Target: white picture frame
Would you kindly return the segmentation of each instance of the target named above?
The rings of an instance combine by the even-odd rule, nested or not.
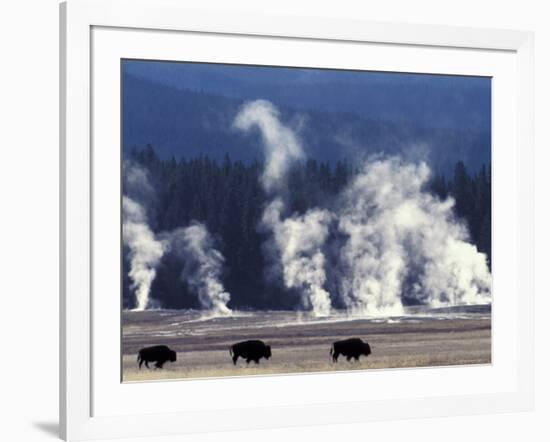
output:
[[[186,9],[178,0],[70,0],[60,5],[61,32],[60,223],[60,435],[67,440],[165,435],[183,433],[359,422],[373,420],[528,410],[533,407],[533,301],[534,297],[533,258],[534,241],[533,234],[534,195],[533,174],[533,34],[528,32],[369,22],[308,17],[234,14],[229,11],[210,12]],[[509,69],[512,94],[500,103],[512,103],[508,115],[515,134],[507,144],[493,146],[493,151],[502,152],[502,160],[492,165],[512,201],[504,230],[513,240],[496,248],[493,253],[514,256],[505,264],[515,288],[495,307],[496,334],[503,344],[505,336],[497,333],[499,315],[509,315],[513,350],[507,358],[498,359],[485,372],[475,367],[453,368],[464,380],[478,375],[492,377],[502,368],[502,382],[477,390],[474,382],[471,391],[435,394],[412,389],[404,395],[389,393],[370,399],[349,397],[328,393],[323,398],[315,393],[316,384],[327,379],[313,376],[261,377],[250,379],[231,379],[232,384],[209,381],[162,382],[141,384],[131,388],[141,388],[152,397],[172,390],[184,393],[181,397],[190,398],[184,408],[175,408],[169,403],[140,410],[126,406],[137,390],[114,391],[118,388],[107,382],[101,371],[112,370],[110,364],[98,368],[96,355],[101,354],[102,343],[115,338],[98,334],[97,320],[118,327],[114,322],[118,312],[101,313],[102,301],[94,296],[94,240],[94,193],[101,192],[93,178],[96,174],[109,175],[111,170],[94,155],[95,126],[103,127],[100,121],[93,121],[95,97],[92,58],[95,49],[106,47],[92,37],[96,29],[121,30],[138,33],[170,31],[171,35],[206,35],[210,38],[265,38],[296,42],[323,42],[333,45],[376,45],[381,48],[405,47],[420,51],[466,51],[505,54],[508,59],[501,69]],[[289,402],[272,400],[226,405],[223,400],[206,407],[192,401],[194,392],[207,388],[229,394],[231,384],[246,389],[280,389],[281,381],[288,387],[312,393]],[[357,382],[362,373],[344,373],[330,378],[335,386]],[[446,382],[449,371],[434,369],[421,373],[424,380],[437,377]],[[418,370],[399,371],[403,382]],[[374,373],[383,387],[388,375]],[[149,50],[155,53],[155,44],[152,38]],[[119,408],[102,406],[106,401]],[[213,411],[217,419],[209,419]]]

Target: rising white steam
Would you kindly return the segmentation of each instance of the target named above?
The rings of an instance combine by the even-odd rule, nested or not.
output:
[[[165,244],[157,240],[148,225],[145,210],[140,204],[127,196],[123,196],[122,205],[122,232],[123,242],[129,249],[130,268],[129,276],[132,281],[131,286],[135,293],[136,303],[136,310],[144,310],[150,306],[151,302],[149,297],[151,285],[156,275],[156,269],[165,251]]]
[[[221,279],[224,261],[224,257],[214,246],[213,241],[206,227],[202,223],[194,222],[188,226],[176,229],[169,234],[170,240],[170,248],[184,260],[184,267],[182,273],[182,279],[197,296],[202,307],[209,310],[214,315],[230,315],[232,310],[227,307],[231,295],[224,288]]]
[[[426,164],[406,164],[397,158],[369,161],[343,194],[338,219],[338,229],[348,238],[340,251],[340,293],[346,307],[359,313],[372,314],[401,314],[403,309],[402,298],[407,297],[423,304],[434,306],[490,302],[491,277],[487,265],[485,255],[477,251],[476,247],[468,243],[468,231],[453,215],[453,199],[442,201],[423,190],[429,177],[429,170]]]
[[[243,131],[248,131],[255,127],[259,128],[262,138],[266,158],[264,170],[261,177],[262,186],[267,193],[278,192],[286,185],[286,178],[291,162],[304,158],[304,154],[301,145],[293,131],[281,123],[279,118],[280,114],[276,107],[266,100],[257,100],[244,104],[234,121],[234,126]]]
[[[337,277],[337,290],[344,305],[355,313],[375,315],[402,314],[404,300],[431,306],[484,303],[491,302],[491,279],[485,256],[469,243],[467,228],[453,216],[453,199],[442,201],[425,191],[430,172],[425,163],[406,163],[398,158],[369,160],[340,197],[334,213],[317,208],[300,215],[285,216],[286,206],[283,198],[287,174],[292,163],[304,157],[302,146],[293,131],[281,123],[277,109],[270,102],[259,100],[244,105],[234,121],[236,127],[247,132],[256,126],[260,131],[267,161],[260,181],[266,193],[273,198],[263,212],[262,226],[272,235],[266,247],[278,260],[282,280],[287,288],[299,291],[303,307],[312,310],[316,316],[330,315],[331,299],[325,288],[326,278],[326,241],[339,241],[329,232],[333,223],[343,242],[336,244],[337,256],[333,270]]]
[[[148,171],[135,162],[126,159],[123,164],[124,191],[126,196],[128,196],[135,201],[139,201],[143,204],[149,203],[154,199],[155,193],[154,189],[151,183],[150,183]]]
[[[314,209],[303,215],[284,218],[285,204],[281,195],[287,184],[287,174],[293,162],[305,158],[301,144],[293,131],[281,123],[279,111],[269,102],[264,100],[257,100],[244,105],[235,119],[234,126],[246,132],[256,127],[260,130],[266,159],[261,181],[265,193],[274,197],[265,209],[262,218],[262,227],[271,233],[271,238],[267,244],[271,254],[275,255],[279,261],[283,280],[286,287],[300,291],[302,307],[311,310],[315,316],[329,316],[331,306],[330,297],[323,287],[326,280],[325,267],[324,245],[327,238],[331,215],[327,210]]]
[[[328,211],[317,209],[311,210],[300,216],[293,216],[281,220],[281,213],[284,208],[283,201],[278,197],[268,205],[263,214],[262,224],[273,233],[273,242],[281,260],[284,283],[287,288],[299,290],[302,297],[301,301],[304,309],[311,309],[316,316],[326,316],[330,314],[331,304],[329,293],[323,287],[326,281],[325,266],[325,259],[323,248],[329,232],[329,227],[332,217]]]
[[[156,274],[156,269],[165,252],[172,250],[183,260],[184,266],[181,277],[197,295],[202,307],[206,308],[214,315],[226,315],[232,312],[227,306],[230,296],[224,289],[220,279],[224,260],[220,252],[213,247],[213,242],[205,226],[199,223],[193,223],[189,226],[180,228],[168,233],[161,233],[157,239],[147,222],[146,209],[137,200],[151,204],[155,197],[154,189],[150,182],[147,170],[133,162],[125,161],[123,166],[124,174],[124,190],[122,220],[123,218],[123,242],[129,248],[131,288],[135,291],[136,301],[136,310],[143,310],[153,307],[153,301],[150,297],[150,289]]]

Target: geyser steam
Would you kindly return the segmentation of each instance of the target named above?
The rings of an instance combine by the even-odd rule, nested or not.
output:
[[[304,308],[311,309],[315,316],[329,316],[331,306],[330,297],[323,287],[326,280],[325,267],[324,244],[328,235],[328,226],[332,217],[328,211],[316,209],[308,212],[304,215],[284,218],[285,206],[282,194],[286,187],[287,175],[292,162],[305,158],[302,147],[293,130],[281,124],[279,112],[269,101],[258,100],[244,104],[235,120],[234,125],[245,132],[257,127],[260,131],[266,159],[261,179],[261,183],[266,194],[273,196],[273,200],[265,208],[262,219],[262,227],[271,234],[271,240],[267,243],[272,253],[278,258],[284,283],[287,288],[299,290],[301,297],[301,302]]]
[[[191,290],[196,293],[202,307],[209,310],[215,315],[229,315],[232,311],[226,306],[230,299],[230,294],[226,292],[221,281],[221,277],[224,261],[224,257],[218,250],[214,248],[213,241],[206,227],[198,222],[193,222],[189,226],[176,229],[169,234],[170,240],[170,247],[184,260],[184,267],[182,273],[182,280],[186,282]]]
[[[491,277],[487,265],[485,255],[477,251],[476,247],[468,243],[468,232],[464,225],[457,221],[453,213],[454,202],[451,198],[442,201],[423,190],[429,178],[429,170],[426,164],[406,164],[396,157],[368,162],[341,196],[338,230],[348,237],[340,251],[340,293],[345,304],[349,309],[368,314],[400,314],[403,307],[402,298],[407,297],[418,303],[433,306],[490,302]]]
[[[402,314],[404,302],[435,306],[487,303],[491,301],[491,278],[485,256],[469,243],[467,229],[454,215],[452,197],[442,201],[425,190],[431,172],[425,163],[406,163],[397,157],[372,159],[366,163],[338,198],[332,211],[320,208],[311,209],[304,214],[286,215],[285,193],[289,168],[293,162],[304,158],[302,146],[293,131],[281,123],[279,112],[270,102],[260,100],[244,104],[233,124],[244,132],[259,128],[267,162],[261,176],[261,184],[271,200],[264,210],[261,225],[271,236],[266,245],[269,252],[277,258],[275,265],[286,288],[300,291],[302,305],[318,316],[330,315],[331,297],[324,287],[326,283],[326,249],[336,255],[330,273],[334,293],[350,311],[360,314],[379,315]]]
[[[225,290],[220,280],[224,261],[222,254],[214,248],[212,239],[207,229],[203,224],[196,222],[168,233],[160,233],[157,238],[149,226],[145,208],[136,200],[151,204],[155,197],[154,189],[150,182],[147,170],[130,161],[125,161],[123,166],[124,174],[124,192],[122,209],[123,231],[123,242],[129,248],[131,289],[135,291],[136,303],[136,311],[151,308],[150,289],[156,275],[156,270],[165,252],[172,249],[183,261],[182,279],[197,296],[202,307],[208,309],[215,315],[226,315],[232,312],[227,306],[230,296]]]
[[[431,174],[426,164],[406,162],[398,157],[377,157],[365,162],[344,190],[332,200],[302,213],[288,214],[287,200],[287,176],[293,163],[305,158],[301,143],[292,129],[281,122],[278,110],[270,102],[260,100],[244,104],[235,119],[234,126],[243,131],[259,130],[265,155],[265,166],[259,180],[268,199],[259,225],[269,236],[264,248],[269,255],[271,267],[286,288],[297,294],[302,307],[317,316],[330,315],[332,302],[340,301],[350,312],[362,315],[399,315],[406,304],[420,304],[433,307],[450,305],[490,303],[491,299],[491,278],[485,256],[470,243],[466,226],[454,216],[454,199],[441,200],[425,190]],[[202,307],[217,315],[227,315],[232,313],[227,305],[231,297],[222,284],[224,257],[214,246],[214,242],[205,225],[196,222],[156,237],[147,222],[146,209],[154,198],[154,192],[145,170],[131,163],[125,163],[125,184],[123,202],[123,242],[129,249],[131,288],[135,291],[137,310],[151,308],[149,292],[162,256],[169,248],[183,260],[182,279],[197,296]]]
[[[146,210],[143,204],[150,204],[154,196],[154,189],[150,183],[147,170],[130,161],[125,161],[123,165],[124,193],[122,201],[122,241],[129,249],[131,289],[134,290],[136,302],[135,310],[143,310],[151,307],[150,292],[151,286],[156,274],[156,269],[166,249],[166,244],[156,238],[148,223]]]
[[[268,205],[263,214],[262,223],[270,229],[273,234],[273,242],[279,252],[282,265],[285,287],[298,289],[301,293],[302,297],[301,301],[304,308],[313,310],[314,314],[322,317],[330,314],[331,303],[329,293],[322,288],[326,281],[325,268],[325,257],[322,250],[328,235],[331,215],[328,211],[317,209],[311,210],[302,216],[294,216],[281,220],[281,213],[284,207],[282,200],[278,197]]]
[[[122,205],[122,217],[123,221],[122,230],[123,243],[129,248],[130,267],[129,276],[132,281],[131,286],[135,293],[136,303],[136,310],[144,310],[149,307],[150,302],[149,298],[151,285],[156,275],[156,269],[165,251],[165,244],[155,238],[154,234],[148,226],[145,211],[141,205],[127,196],[123,196]]]
[[[304,154],[301,144],[292,130],[280,122],[278,110],[267,100],[257,100],[245,104],[236,117],[234,124],[239,130],[248,131],[256,127],[260,130],[266,158],[264,169],[261,178],[261,183],[266,193],[279,193],[286,185],[287,174],[292,162],[303,158]]]

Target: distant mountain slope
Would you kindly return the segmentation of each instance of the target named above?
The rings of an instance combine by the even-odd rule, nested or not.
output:
[[[441,75],[412,74],[288,68],[280,68],[198,63],[180,63],[141,61],[125,61],[123,67],[125,73],[168,86],[247,100],[263,98],[282,106],[305,111],[340,112],[353,112],[365,117],[429,127],[484,130],[489,132],[491,121],[491,80],[487,78]]]
[[[173,156],[191,158],[204,154],[220,161],[227,152],[233,159],[247,161],[263,158],[257,134],[245,135],[232,128],[232,122],[244,100],[168,86],[125,74],[123,85],[123,143],[126,151],[134,146],[141,147],[149,143],[153,145],[160,156],[166,158]],[[296,129],[305,146],[308,156],[321,161],[355,160],[358,155],[366,155],[380,152],[398,153],[418,159],[425,157],[438,172],[448,173],[457,161],[462,160],[470,170],[477,170],[480,165],[490,161],[490,132],[481,130],[464,130],[424,126],[408,122],[387,121],[382,118],[366,118],[354,113],[311,111],[302,111],[288,107],[281,107],[283,119]]]

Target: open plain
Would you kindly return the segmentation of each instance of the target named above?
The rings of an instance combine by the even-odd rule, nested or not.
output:
[[[122,350],[122,378],[123,382],[169,379],[240,376],[291,373],[326,372],[338,370],[360,370],[392,368],[442,366],[491,363],[491,315],[489,306],[414,311],[404,316],[385,318],[352,318],[342,313],[323,320],[295,312],[245,312],[226,317],[209,318],[199,311],[170,311],[164,310],[139,312],[123,311]],[[253,361],[248,366],[242,358],[234,367],[228,349],[234,343],[248,339],[260,339],[272,346],[273,357],[268,360],[262,359],[257,366]],[[360,362],[348,361],[342,356],[336,364],[332,362],[329,353],[332,342],[349,337],[359,337],[369,342],[373,353],[368,357],[361,357]],[[138,369],[136,358],[140,347],[164,344],[177,351],[177,362],[167,362],[163,369]]]

